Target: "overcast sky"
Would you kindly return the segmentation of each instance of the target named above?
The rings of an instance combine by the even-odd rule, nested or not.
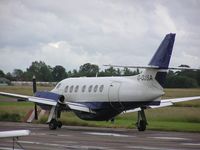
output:
[[[88,62],[96,64],[100,66],[103,70],[102,64],[133,65],[147,65],[166,33],[176,33],[176,40],[170,66],[177,66],[181,64],[186,64],[192,67],[200,67],[200,0],[133,0],[33,0],[0,0],[0,69],[6,73],[11,72],[16,68],[24,70],[31,65],[31,62],[41,60],[52,67],[59,65],[65,66],[66,70],[77,69],[81,65]]]

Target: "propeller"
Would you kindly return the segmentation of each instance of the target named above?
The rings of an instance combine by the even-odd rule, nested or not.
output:
[[[34,75],[32,80],[33,84],[33,94],[35,94],[37,90],[36,83],[36,77]],[[35,114],[34,115],[35,120],[38,120],[37,105],[35,102],[34,110]]]

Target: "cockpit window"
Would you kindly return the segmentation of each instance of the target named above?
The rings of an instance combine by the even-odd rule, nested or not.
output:
[[[61,85],[61,83],[59,83],[56,87],[57,90]]]

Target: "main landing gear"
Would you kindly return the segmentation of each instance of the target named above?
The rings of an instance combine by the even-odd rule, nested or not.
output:
[[[61,114],[61,109],[60,111],[59,107],[53,106],[51,109],[49,116],[48,121],[47,121],[49,125],[49,129],[51,130],[55,130],[55,129],[63,127],[62,126],[62,122],[57,120],[59,119],[57,118],[60,118]]]
[[[49,128],[50,130],[54,130],[58,128],[61,128],[62,126],[62,122],[60,121],[55,120],[57,119],[52,119],[49,123]]]
[[[146,125],[148,125],[145,114],[143,107],[140,112],[139,110],[138,113],[138,119],[136,125],[138,129],[138,131],[145,131],[146,129]]]

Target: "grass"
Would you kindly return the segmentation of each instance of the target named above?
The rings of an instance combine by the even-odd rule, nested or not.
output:
[[[148,121],[148,129],[154,130],[177,131],[200,132],[200,100],[185,102],[176,104],[175,107],[169,107],[156,109],[152,109],[146,110],[146,114]],[[93,121],[86,121],[82,120],[77,117],[71,112],[63,112],[62,114],[61,121],[66,125],[90,126],[100,127],[123,128],[135,128],[135,124],[137,119],[137,113],[122,114],[116,117],[114,124],[110,122],[103,121],[99,122]],[[0,104],[0,121],[23,121],[23,119],[26,115],[28,111],[34,107],[34,104],[29,102],[14,102],[2,101]],[[165,89],[166,94],[164,98],[184,97],[191,96],[200,95],[200,89]],[[32,95],[32,87],[26,86],[9,86],[7,87],[0,87],[0,91],[10,92],[15,93],[21,94]],[[35,123],[46,123],[47,114],[38,121]],[[53,87],[46,87],[40,86],[42,87],[38,87],[38,90],[49,90]],[[5,98],[6,97],[0,96],[0,101]]]
[[[19,94],[29,95],[33,95],[32,88],[31,86],[0,86],[0,90],[1,92],[5,92]],[[44,91],[46,90],[48,91],[54,88],[50,86],[38,86],[37,89],[39,91]]]
[[[186,97],[199,96],[200,96],[200,89],[198,88],[194,88],[196,89],[166,89],[164,90],[165,94],[165,95],[162,97],[167,99],[170,98]],[[185,102],[177,103],[173,106],[177,107],[175,106],[180,107],[200,107],[200,100],[196,100],[192,101],[189,101]]]
[[[161,121],[163,122],[157,121],[149,121],[149,124],[148,129],[155,130],[171,131],[178,131],[183,132],[181,131],[188,132],[200,132],[200,125],[199,123],[195,123],[181,122],[177,122]]]

